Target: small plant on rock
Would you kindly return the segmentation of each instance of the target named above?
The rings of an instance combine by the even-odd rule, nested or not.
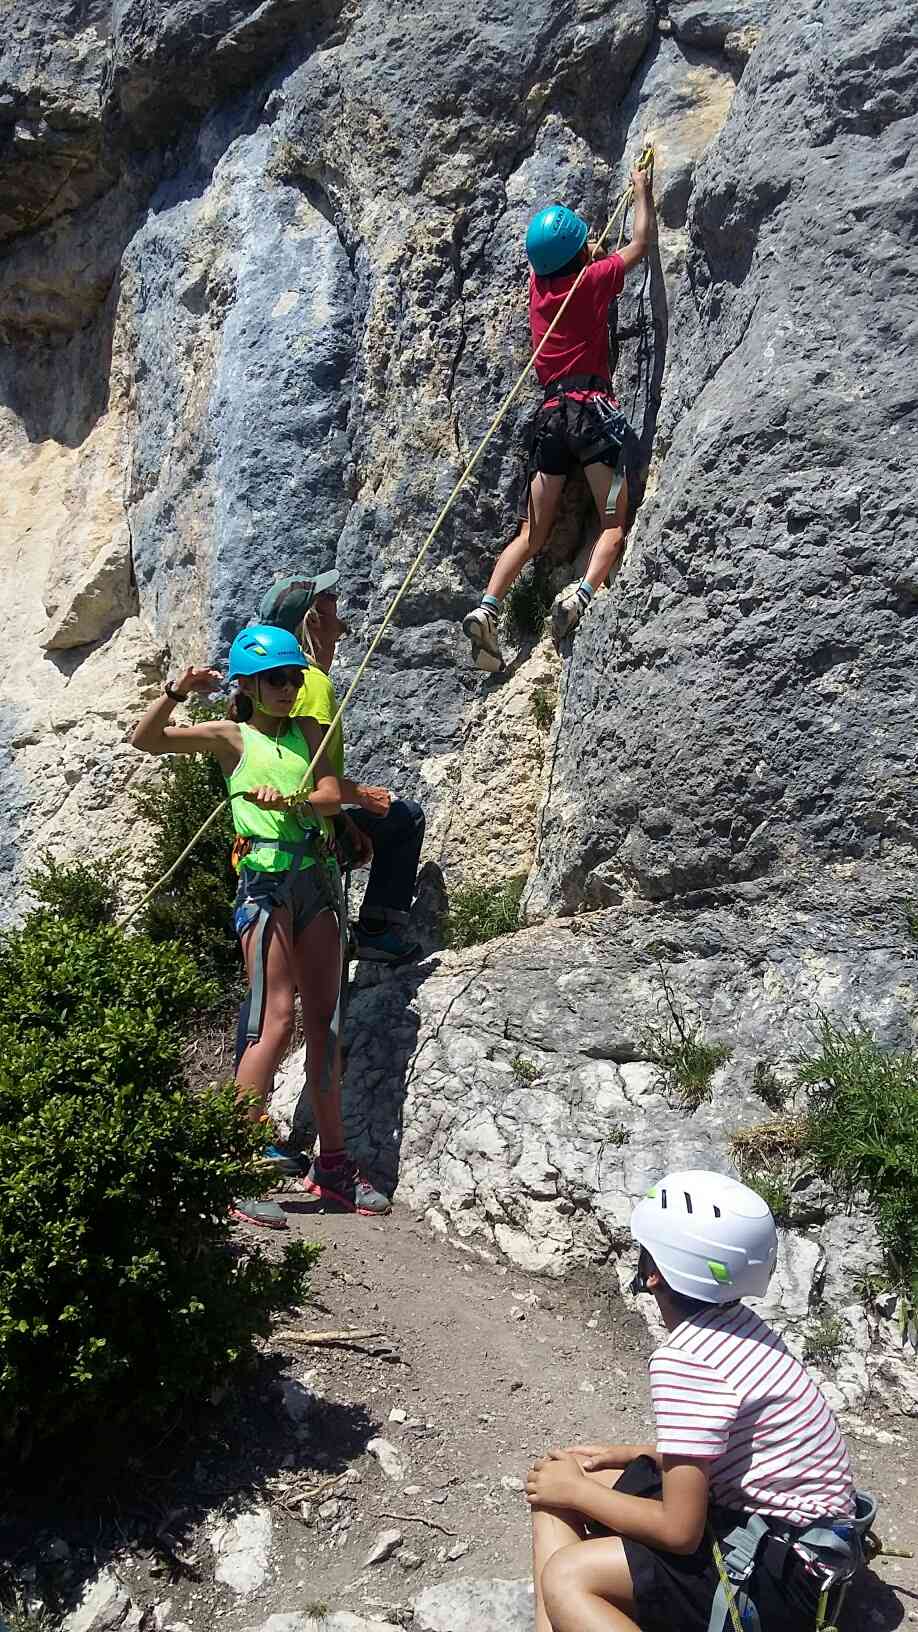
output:
[[[799,1158],[805,1144],[808,1132],[806,1118],[786,1116],[739,1131],[731,1141],[731,1153],[741,1179],[766,1200],[777,1225],[787,1227],[794,1218],[793,1189],[799,1174]]]
[[[766,1063],[761,1061],[756,1063],[753,1071],[752,1090],[772,1111],[780,1111],[785,1105],[788,1095],[787,1086],[781,1082],[773,1068]]]
[[[805,1333],[803,1357],[806,1362],[823,1368],[832,1367],[837,1363],[845,1340],[845,1325],[833,1312],[829,1311],[810,1324]]]
[[[557,699],[556,693],[550,687],[542,685],[534,687],[531,699],[531,711],[537,727],[541,732],[548,732],[551,726]]]
[[[533,571],[519,578],[509,593],[506,603],[506,616],[508,632],[511,639],[517,641],[538,640],[543,631],[546,618],[551,608],[551,595],[547,573],[542,562],[536,562]]]
[[[657,1070],[663,1090],[679,1099],[687,1110],[692,1111],[711,1099],[711,1082],[716,1069],[730,1057],[732,1050],[722,1042],[705,1040],[700,1023],[690,1021],[676,999],[662,960],[658,956],[657,965],[663,994],[657,1005],[660,1021],[645,1026],[640,1043],[642,1054]]]
[[[618,1148],[630,1143],[631,1135],[629,1129],[623,1124],[618,1122],[610,1124],[605,1137],[606,1143],[614,1147]]]
[[[526,875],[518,875],[502,883],[490,885],[471,885],[458,887],[451,895],[445,925],[446,945],[456,949],[466,949],[520,929],[520,903]]]
[[[905,901],[905,913],[907,929],[912,939],[918,942],[918,903],[911,900]]]
[[[540,1073],[535,1063],[521,1055],[517,1055],[512,1062],[512,1070],[515,1077],[521,1084],[530,1084],[536,1080]]]
[[[809,1092],[810,1109],[807,1148],[820,1175],[836,1183],[849,1198],[857,1191],[865,1192],[875,1212],[891,1288],[903,1294],[910,1308],[918,1304],[918,1055],[915,1051],[887,1052],[866,1029],[836,1027],[824,1018],[820,1028],[817,1049],[799,1062],[797,1082]]]

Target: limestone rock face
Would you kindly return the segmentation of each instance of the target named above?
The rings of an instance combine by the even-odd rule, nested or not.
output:
[[[349,771],[425,803],[429,859],[445,869],[447,888],[528,873],[524,935],[407,975],[361,973],[352,1009],[347,1085],[352,1142],[430,1218],[550,1272],[619,1253],[630,1205],[652,1172],[678,1159],[727,1164],[729,1134],[763,1114],[750,1089],[755,1064],[791,1062],[820,1010],[908,1038],[914,955],[904,930],[915,844],[916,417],[915,370],[918,54],[908,1],[622,0],[423,0],[181,0],[164,7],[137,0],[8,0],[0,59],[0,559],[6,574],[0,652],[3,910],[16,913],[34,854],[132,845],[131,786],[151,770],[125,743],[131,720],[168,671],[184,660],[219,662],[276,572],[338,565],[351,633],[340,649],[340,682],[348,681],[422,540],[528,357],[523,229],[533,209],[561,196],[603,226],[645,141],[655,142],[659,237],[645,272],[632,273],[619,303],[617,388],[636,432],[628,479],[639,508],[623,569],[558,659],[540,632],[506,631],[511,673],[497,684],[471,671],[457,625],[517,518],[521,440],[539,392],[523,390],[458,498],[364,680],[347,720]],[[661,1094],[640,1037],[656,1003],[654,945],[690,1004],[735,1050],[693,1116]],[[822,1287],[838,1308],[853,1303],[843,1219],[821,1200],[810,1243],[785,1255],[780,1306],[795,1321]],[[596,528],[580,474],[571,480],[549,557],[552,590],[579,573]]]

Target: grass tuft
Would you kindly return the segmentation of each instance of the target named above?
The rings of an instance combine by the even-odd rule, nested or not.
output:
[[[711,1083],[716,1069],[730,1057],[732,1050],[720,1041],[707,1041],[699,1023],[690,1021],[677,1001],[660,956],[656,960],[663,994],[656,1004],[660,1022],[646,1024],[640,1040],[641,1053],[656,1068],[663,1089],[681,1102],[691,1112],[711,1099]]]
[[[514,932],[520,928],[520,902],[527,875],[521,874],[499,884],[461,886],[452,892],[445,922],[445,945],[455,949],[464,949],[487,942],[499,936]]]

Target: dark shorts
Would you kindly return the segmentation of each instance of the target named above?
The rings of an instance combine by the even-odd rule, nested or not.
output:
[[[624,1537],[622,1543],[633,1582],[638,1623],[643,1632],[707,1632],[719,1580],[708,1536],[691,1556],[658,1551]],[[767,1555],[756,1564],[749,1589],[760,1615],[763,1632],[814,1632],[815,1612],[796,1607],[788,1583],[772,1572]],[[662,1493],[661,1477],[652,1459],[643,1457],[629,1464],[614,1487],[626,1494],[660,1500]],[[712,1510],[710,1523],[719,1540],[743,1520],[743,1514]]]
[[[262,910],[288,909],[291,914],[294,936],[298,935],[324,910],[338,911],[337,885],[324,862],[320,861],[309,867],[275,873],[269,873],[243,867],[233,909],[234,931],[241,940],[257,920]]]
[[[627,419],[613,399],[602,393],[595,393],[581,402],[571,397],[563,397],[538,411],[533,425],[528,474],[530,480],[535,473],[567,477],[576,465],[585,466],[602,463],[617,471],[630,428]]]

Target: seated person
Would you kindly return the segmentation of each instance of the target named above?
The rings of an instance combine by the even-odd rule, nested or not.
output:
[[[669,1335],[649,1361],[656,1443],[644,1445],[579,1445],[548,1453],[530,1472],[526,1492],[532,1511],[537,1632],[732,1632],[813,1632],[835,1618],[845,1587],[863,1561],[860,1535],[869,1526],[868,1497],[856,1497],[847,1447],[831,1409],[804,1367],[762,1319],[739,1300],[764,1294],[776,1260],[776,1228],[766,1203],[747,1186],[713,1171],[671,1173],[651,1189],[632,1214],[631,1231],[641,1248],[633,1290],[651,1294]]]

